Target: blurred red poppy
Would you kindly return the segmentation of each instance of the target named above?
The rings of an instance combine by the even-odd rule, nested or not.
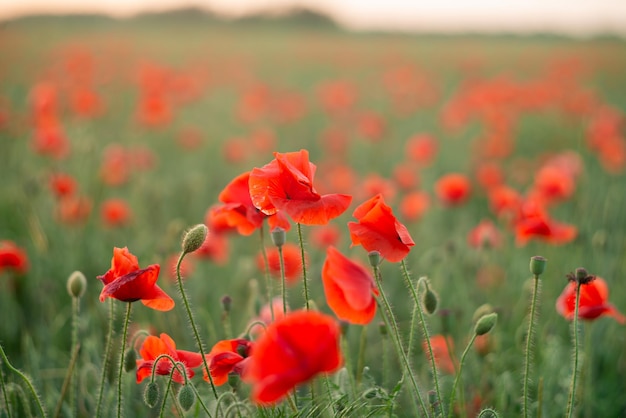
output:
[[[326,248],[333,245],[337,244],[341,237],[341,233],[339,229],[334,225],[328,224],[328,225],[317,227],[311,230],[310,234],[309,241],[312,245],[322,249]]]
[[[80,224],[85,221],[91,213],[92,207],[92,200],[85,196],[72,195],[70,196],[66,196],[59,200],[57,204],[57,216],[59,221],[66,224],[74,224],[72,225]]]
[[[230,248],[228,239],[225,235],[217,234],[210,230],[202,246],[198,250],[193,253],[193,256],[204,259],[208,259],[219,265],[222,265],[228,262],[229,256],[229,250]]]
[[[121,199],[108,199],[102,203],[101,210],[101,219],[106,226],[113,227],[118,227],[127,224],[131,219],[132,215],[131,210],[125,200]]]
[[[405,149],[407,157],[422,166],[427,166],[431,164],[435,158],[438,151],[438,144],[435,138],[429,134],[416,134],[407,141]]]
[[[368,252],[373,251],[379,251],[382,257],[392,262],[396,262],[400,261],[406,257],[414,243],[406,227],[397,220],[393,214],[391,208],[385,204],[382,195],[379,194],[366,201],[355,209],[353,215],[359,222],[348,222],[352,242],[352,246],[361,244]]]
[[[454,206],[462,204],[469,198],[471,191],[471,185],[468,179],[465,175],[458,173],[450,173],[441,177],[435,184],[435,193],[441,202],[448,206]]]
[[[262,404],[274,404],[278,402],[299,384],[304,383],[320,373],[330,373],[338,370],[342,363],[342,356],[339,348],[340,330],[336,321],[331,317],[315,311],[297,311],[271,324],[256,343],[243,378],[253,384],[252,397],[254,402]]]
[[[486,247],[491,248],[496,248],[500,246],[502,242],[502,238],[500,232],[492,221],[488,219],[484,219],[468,233],[467,240],[469,245],[475,248],[482,248]]]
[[[605,315],[613,317],[621,324],[626,323],[626,317],[611,304],[608,301],[609,290],[606,281],[599,277],[586,284],[582,284],[580,288],[579,310],[578,315],[579,319],[592,320]],[[556,301],[556,308],[557,312],[568,320],[573,320],[575,312],[576,288],[578,285],[575,281],[571,281],[566,287]]]
[[[516,237],[516,245],[523,246],[532,238],[540,239],[552,244],[565,244],[575,239],[577,235],[577,228],[573,225],[557,222],[551,219],[545,210],[539,203],[530,201],[524,204],[520,210],[520,214],[514,225]]]
[[[0,275],[5,271],[12,271],[18,274],[25,274],[29,268],[28,258],[26,252],[12,241],[4,240],[6,241],[0,241]]]
[[[252,342],[245,339],[231,339],[220,341],[213,346],[211,350],[206,356],[207,361],[213,382],[217,386],[222,385],[228,381],[228,375],[233,372],[241,375],[252,347]],[[203,370],[204,380],[209,381],[206,370]]]
[[[202,356],[198,353],[181,350],[177,350],[174,340],[167,334],[161,332],[160,337],[153,336],[149,336],[144,340],[139,352],[141,359],[136,360],[136,382],[139,383],[152,375],[152,370],[154,362],[159,355],[166,354],[173,358],[177,362],[182,362],[185,367],[185,372],[188,378],[194,377],[195,372],[191,369],[202,365]],[[157,362],[155,373],[159,375],[169,375],[173,366],[171,361],[166,358],[162,358]],[[184,384],[185,380],[178,369],[174,369],[173,380],[178,383]]]
[[[286,243],[282,246],[282,250],[285,272],[285,277],[288,284],[293,284],[302,276],[302,260],[300,247],[291,243]],[[270,274],[277,278],[281,278],[281,272],[279,252],[276,247],[267,250],[268,266]],[[257,257],[257,264],[260,271],[265,271],[263,253],[259,253]]]
[[[254,168],[250,174],[249,183],[250,194],[254,206],[267,215],[271,215],[280,210],[285,211],[295,222],[307,225],[323,225],[344,212],[351,203],[352,197],[347,195],[337,194],[319,195],[313,187],[313,178],[317,167],[309,161],[308,151],[302,150],[298,152],[282,153],[275,152],[273,161],[261,168]]]
[[[103,302],[108,297],[116,299],[125,302],[133,302],[139,300],[145,305],[153,309],[163,311],[170,311],[174,306],[174,302],[156,283],[160,270],[160,266],[156,264],[151,265],[144,269],[139,269],[137,257],[130,253],[126,247],[122,248],[115,247],[110,269],[103,275],[97,277],[104,285],[100,295],[100,301]]]
[[[327,249],[327,256],[322,271],[322,279],[327,302],[329,306],[339,319],[355,324],[364,325],[370,323],[376,312],[376,300],[374,296],[379,294],[372,276],[365,267],[347,258],[332,246]]]
[[[406,194],[400,201],[400,212],[403,218],[408,222],[413,222],[419,220],[427,211],[430,205],[430,198],[427,193],[420,191],[415,191]]]
[[[449,350],[448,349],[448,345],[450,346],[450,350],[453,350],[454,345],[451,337],[442,335],[432,335],[430,338],[430,342],[436,364],[439,370],[450,375],[455,375],[455,367]],[[422,344],[422,348],[429,362],[430,360],[430,354],[425,340]]]
[[[73,195],[78,188],[76,180],[71,175],[63,173],[54,173],[50,178],[49,183],[49,187],[56,197],[62,198],[61,197]]]

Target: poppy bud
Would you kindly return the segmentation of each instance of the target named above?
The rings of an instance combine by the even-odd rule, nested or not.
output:
[[[159,397],[159,388],[156,382],[152,381],[145,387],[144,394],[144,400],[145,404],[151,408],[155,407],[158,401]]]
[[[475,334],[479,336],[486,334],[491,331],[496,324],[498,315],[495,313],[491,313],[481,317],[476,324],[475,329]]]
[[[80,298],[84,294],[86,290],[87,282],[85,277],[83,273],[79,271],[74,271],[69,277],[67,281],[67,288],[68,292],[72,297],[76,298]]]
[[[190,385],[191,384],[187,384],[182,386],[178,394],[178,400],[180,405],[184,411],[189,411],[195,402],[195,394],[193,390]]]
[[[182,244],[182,248],[184,253],[191,253],[199,249],[203,244],[206,238],[208,233],[208,229],[206,225],[202,224],[197,224],[188,230],[183,238]]]
[[[377,267],[380,263],[381,259],[381,255],[379,251],[369,251],[368,256],[369,262],[372,267]]]
[[[426,288],[425,292],[423,296],[422,303],[424,308],[428,314],[433,314],[436,310],[438,303],[438,297],[436,293],[430,289],[428,279],[425,277],[421,277],[418,282],[423,282]]]
[[[280,227],[275,227],[271,232],[271,236],[273,244],[277,247],[282,247],[286,241],[286,233],[285,229]]]
[[[499,418],[499,416],[495,410],[489,408],[487,409],[483,409],[477,416],[477,418]]]
[[[136,368],[136,352],[133,348],[129,348],[124,355],[124,369],[126,372],[130,372]]]
[[[239,389],[241,380],[239,376],[235,373],[230,373],[228,376],[228,383],[231,388],[235,391]]]
[[[547,260],[547,259],[541,256],[533,256],[530,260],[530,271],[533,275],[537,276],[541,275],[544,271],[546,266]]]
[[[224,311],[226,312],[230,312],[232,303],[232,298],[228,295],[226,295],[222,297],[221,301],[223,308]]]

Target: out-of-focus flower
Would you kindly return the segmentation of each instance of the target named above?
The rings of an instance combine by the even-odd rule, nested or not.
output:
[[[475,248],[481,248],[485,247],[492,248],[498,248],[502,242],[502,238],[500,232],[492,221],[488,219],[484,219],[468,233],[467,240],[469,245]]]
[[[75,178],[68,174],[64,173],[56,173],[51,176],[49,182],[49,186],[51,190],[56,197],[60,198],[72,195],[76,192],[78,186]]]
[[[106,226],[113,227],[118,227],[126,224],[132,219],[132,212],[126,201],[122,199],[108,199],[101,204],[101,219]]]
[[[12,271],[19,275],[24,274],[29,270],[29,261],[26,252],[12,241],[5,240],[0,242],[0,275],[5,271]]]
[[[230,373],[235,373],[241,376],[254,343],[245,339],[238,338],[238,339],[223,340],[216,343],[206,357],[213,383],[217,386],[222,385],[228,381],[228,377]],[[204,380],[210,381],[205,369],[203,372]]]
[[[580,285],[579,310],[578,315],[579,319],[594,320],[602,316],[610,316],[617,320],[620,324],[626,323],[626,317],[608,302],[609,291],[608,286],[605,280],[599,277],[597,277],[588,283]],[[568,320],[573,320],[575,312],[576,288],[579,284],[574,281],[570,281],[556,301],[556,308],[557,312]]]
[[[355,324],[364,325],[370,323],[376,312],[376,302],[375,295],[379,294],[372,276],[365,267],[347,258],[332,246],[327,249],[327,256],[322,271],[322,279],[327,303],[339,319]]]
[[[431,335],[430,342],[435,360],[438,369],[447,374],[454,375],[455,371],[455,366],[448,348],[447,343],[450,347],[450,351],[454,349],[453,341],[450,336],[438,335]],[[430,354],[425,340],[422,344],[422,348],[429,362],[430,360]],[[447,338],[448,343],[445,342]]]
[[[342,356],[339,348],[340,330],[336,321],[331,317],[315,311],[297,311],[272,323],[256,343],[245,372],[244,379],[252,384],[252,398],[255,403],[264,404],[275,404],[299,384],[307,382],[319,373],[330,373],[338,370],[342,363]]]
[[[285,272],[285,277],[288,284],[295,284],[302,274],[302,260],[300,247],[291,243],[286,243],[282,246],[282,250]],[[277,248],[271,248],[267,251],[268,265],[269,271],[271,275],[277,278],[281,278],[280,256]],[[257,257],[257,264],[260,271],[264,271],[265,269],[263,256],[260,252]]]
[[[435,184],[435,192],[440,201],[447,206],[455,206],[463,204],[469,198],[471,191],[471,184],[466,175],[458,173],[450,173],[439,178]]]

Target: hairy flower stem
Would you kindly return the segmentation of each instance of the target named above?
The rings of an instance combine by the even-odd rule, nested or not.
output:
[[[2,371],[1,362],[0,364],[0,387],[2,391],[2,395],[5,402],[5,406],[7,415],[7,418],[11,418],[11,411],[7,394],[6,387]]]
[[[579,342],[578,321],[580,294],[581,283],[579,282],[576,288],[575,311],[573,321],[574,343],[574,354],[573,365],[572,378],[567,408],[566,417],[571,418],[575,407],[576,393],[576,388],[578,371],[579,349]]]
[[[406,284],[409,289],[414,302],[421,326],[423,335],[428,348],[429,355],[431,362],[431,366],[437,397],[438,405],[442,405],[442,400],[439,383],[437,366],[433,352],[428,329],[425,319],[421,304],[418,298],[417,292],[411,280],[410,274],[404,260],[402,260],[401,265],[403,274]]]
[[[283,310],[283,315],[286,316],[287,307],[286,298],[287,298],[285,270],[284,258],[282,250],[282,246],[279,246],[278,249],[280,267],[281,275],[281,290]],[[272,305],[272,301],[270,301],[270,306]]]
[[[268,301],[270,309],[271,318],[272,324],[274,321],[274,310],[272,296],[272,289],[271,280],[269,274],[269,263],[264,241],[264,225],[263,223],[259,229],[260,233],[261,250],[264,263],[264,276]]]
[[[100,417],[103,396],[106,376],[110,361],[110,357],[112,348],[113,332],[114,310],[114,303],[113,299],[109,299],[109,314],[108,329],[109,327],[106,343],[105,353],[102,368],[99,391],[97,403],[96,408],[96,418]]]
[[[453,416],[453,411],[454,403],[456,392],[457,387],[460,380],[465,359],[471,347],[475,341],[477,335],[475,332],[465,349],[461,357],[459,367],[455,378],[450,396],[450,399],[448,411],[448,416],[449,418]],[[462,407],[465,407],[464,402]]]
[[[71,388],[70,389],[70,407],[72,412],[72,416],[77,417],[78,415],[78,404],[77,400],[78,394],[78,382],[76,373],[74,372],[75,368],[73,367],[78,357],[78,332],[79,324],[78,326],[80,307],[80,297],[72,297],[72,326],[71,345],[72,349],[75,353],[76,357],[72,356],[72,361],[69,374]]]
[[[363,372],[365,361],[365,348],[367,340],[367,326],[362,326],[357,362],[356,369],[356,382],[357,388],[360,384]]]
[[[118,375],[118,397],[117,414],[117,418],[121,418],[122,414],[122,405],[123,401],[122,396],[122,372],[124,365],[124,358],[126,347],[126,343],[128,327],[130,321],[130,317],[132,305],[132,302],[127,302],[127,308],[124,323],[122,338],[122,344],[121,348]]]
[[[46,414],[43,408],[42,403],[29,377],[11,365],[7,357],[1,344],[0,345],[0,354],[8,369],[16,374],[25,382],[28,387],[39,410],[40,417],[46,418]]]
[[[419,402],[424,416],[429,417],[428,409],[425,404],[420,392],[415,376],[411,368],[409,359],[403,347],[399,330],[389,302],[383,290],[382,285],[380,270],[378,266],[374,266],[374,275],[377,287],[380,292],[380,296],[377,300],[380,306],[382,302],[381,310],[383,311],[383,317],[391,331],[395,347],[398,354],[411,381],[415,394],[415,396]]]
[[[206,358],[202,342],[200,338],[188,300],[184,288],[180,271],[181,264],[184,258],[187,253],[183,251],[178,260],[176,267],[177,280],[179,287],[179,291],[185,307],[191,327],[195,337],[203,361],[203,365],[208,377],[215,398],[217,401],[218,397]]]
[[[302,228],[300,223],[297,223],[297,228],[298,232],[299,242],[301,253],[302,266],[303,274],[303,285],[304,293],[305,305],[307,312],[310,308],[309,303],[309,297],[307,279],[306,261],[305,256],[304,242],[302,232]]]
[[[529,414],[528,406],[529,400],[529,390],[530,370],[532,342],[534,327],[537,301],[540,290],[540,284],[539,275],[534,275],[534,282],[531,305],[528,328],[526,337],[525,358],[523,381],[523,417],[528,418]]]
[[[72,380],[74,373],[73,373],[78,356],[80,345],[76,345],[73,350],[66,376],[62,385],[61,391],[54,413],[53,417],[55,418],[59,416],[63,405],[63,400]]]

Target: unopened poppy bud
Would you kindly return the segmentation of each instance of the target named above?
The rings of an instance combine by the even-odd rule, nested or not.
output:
[[[533,256],[530,260],[530,271],[534,276],[538,276],[542,274],[545,270],[547,259],[541,256]]]
[[[368,253],[368,257],[370,265],[370,266],[375,267],[377,267],[380,263],[381,259],[381,255],[379,251],[371,251]]]
[[[149,382],[144,391],[144,401],[147,406],[151,408],[155,407],[158,401],[159,397],[159,388],[157,382],[151,381],[153,382]]]
[[[130,372],[136,368],[136,352],[133,348],[129,348],[124,355],[124,369],[126,372]]]
[[[385,323],[381,321],[378,325],[379,332],[382,336],[386,336],[388,333],[387,327]]]
[[[499,416],[495,410],[489,408],[487,409],[483,409],[477,416],[477,418],[499,418]]]
[[[491,313],[481,317],[476,324],[475,329],[475,334],[479,336],[486,334],[491,331],[496,324],[498,315],[495,313]]]
[[[183,238],[182,244],[182,248],[184,253],[191,253],[199,249],[203,244],[206,238],[208,233],[208,229],[206,225],[202,224],[197,224],[188,230]]]
[[[275,227],[271,232],[271,237],[273,244],[277,247],[282,247],[286,241],[286,233],[285,229],[280,227]]]
[[[68,292],[72,297],[76,298],[80,298],[85,293],[87,285],[87,281],[83,273],[79,271],[74,271],[69,277],[67,281],[67,288]]]
[[[433,314],[436,310],[438,303],[438,297],[436,293],[430,289],[428,279],[423,277],[418,281],[424,283],[426,289],[423,295],[422,303],[424,308],[428,314]]]
[[[232,298],[228,295],[226,295],[222,297],[221,301],[223,308],[224,311],[226,312],[230,312],[232,304]]]
[[[477,308],[473,314],[472,321],[472,322],[476,322],[483,316],[491,313],[495,311],[494,310],[493,307],[489,304],[483,304]]]
[[[178,394],[178,400],[180,405],[184,411],[189,411],[195,402],[196,397],[194,392],[189,383],[181,387]]]

